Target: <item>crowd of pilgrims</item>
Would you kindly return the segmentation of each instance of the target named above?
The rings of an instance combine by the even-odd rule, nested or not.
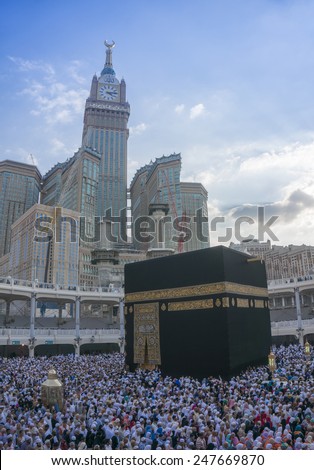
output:
[[[132,373],[125,370],[123,355],[117,353],[83,356],[61,355],[50,357],[0,359],[0,449],[45,450],[73,450],[77,449],[124,450],[214,449],[225,450],[314,450],[314,362],[305,357],[304,350],[299,344],[286,347],[281,346],[274,349],[278,369],[271,375],[267,366],[250,368],[229,380],[211,377],[200,380],[190,377],[162,377],[159,371],[138,370]],[[64,407],[45,407],[41,401],[41,386],[51,368],[55,369],[64,386]]]

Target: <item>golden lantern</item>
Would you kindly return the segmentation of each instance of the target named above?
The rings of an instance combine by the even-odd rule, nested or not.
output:
[[[56,371],[54,369],[50,369],[48,373],[48,379],[42,383],[41,390],[41,398],[44,405],[49,406],[56,406],[60,411],[63,407],[63,398],[64,400],[63,391],[63,386],[61,382],[58,378]]]
[[[268,366],[271,372],[273,373],[275,371],[276,367],[276,362],[274,352],[273,354],[272,350],[268,356]]]

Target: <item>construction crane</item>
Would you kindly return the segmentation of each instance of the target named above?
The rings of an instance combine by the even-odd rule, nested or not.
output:
[[[33,165],[36,166],[35,160],[32,154],[29,154],[29,158],[31,159]]]
[[[165,169],[161,169],[164,175],[168,193],[169,200],[171,208],[171,211],[175,219],[178,219],[176,204],[175,202],[173,193],[171,189],[169,179]],[[180,232],[179,236],[177,249],[178,253],[182,253],[184,250],[184,240],[185,234],[184,232]],[[181,221],[182,223],[184,220],[182,216]]]

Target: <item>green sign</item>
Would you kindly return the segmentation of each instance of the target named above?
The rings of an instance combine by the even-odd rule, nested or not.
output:
[[[20,341],[18,340],[12,340],[11,343],[13,345],[20,345]]]
[[[46,339],[45,344],[53,344],[53,340],[47,340]]]

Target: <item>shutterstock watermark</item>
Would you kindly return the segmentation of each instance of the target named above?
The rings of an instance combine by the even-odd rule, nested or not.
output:
[[[168,215],[155,217],[151,215],[140,216],[134,219],[128,218],[126,209],[122,210],[119,216],[113,215],[110,208],[103,217],[88,217],[82,216],[78,218],[63,215],[62,208],[55,208],[54,217],[45,215],[37,218],[35,222],[36,234],[34,238],[34,242],[45,243],[50,242],[63,243],[65,234],[69,230],[68,240],[72,243],[76,243],[80,240],[86,243],[95,243],[99,242],[103,245],[129,241],[127,234],[127,224],[132,225],[132,240],[140,244],[151,244],[158,242],[171,241],[175,243],[180,242],[186,243],[193,239],[205,244],[209,242],[211,234],[216,233],[218,243],[227,243],[234,239],[240,242],[250,239],[255,239],[261,242],[266,238],[275,241],[279,240],[271,228],[280,217],[275,214],[266,219],[265,208],[261,206],[256,208],[256,217],[246,216],[241,216],[234,219],[232,224],[226,224],[230,220],[223,216],[215,217],[209,220],[203,213],[201,208],[197,210],[193,216],[172,217]]]
[[[234,238],[240,242],[251,239],[255,239],[261,242],[264,241],[266,236],[272,241],[280,241],[270,227],[279,219],[279,215],[274,215],[266,220],[265,211],[265,207],[259,206],[257,209],[256,219],[250,216],[241,216],[234,219],[233,227],[228,226],[223,228],[221,226],[226,223],[226,218],[222,216],[213,218],[209,223],[211,232],[216,232],[220,233],[217,238],[218,242],[223,243],[231,241]],[[250,229],[254,229],[254,233],[245,233],[250,225]],[[224,234],[220,234],[222,230]]]

